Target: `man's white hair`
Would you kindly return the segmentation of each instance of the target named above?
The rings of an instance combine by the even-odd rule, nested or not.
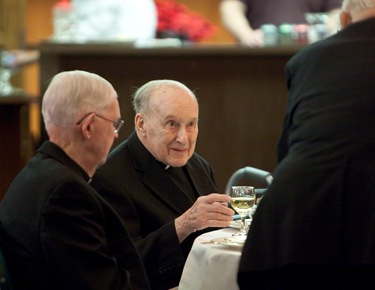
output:
[[[117,94],[112,86],[107,80],[96,74],[77,70],[75,71],[62,72],[54,76],[45,93],[42,102],[42,113],[46,127],[50,125],[61,127],[65,127],[73,124],[78,121],[78,117],[90,112],[96,112],[108,106],[113,100],[113,98],[117,98]]]

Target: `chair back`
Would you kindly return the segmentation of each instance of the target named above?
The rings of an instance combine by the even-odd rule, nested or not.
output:
[[[244,185],[243,182],[247,185],[254,185],[257,198],[260,198],[264,194],[268,187],[272,182],[273,177],[272,177],[271,173],[254,167],[246,166],[235,171],[231,176],[228,181],[226,186],[225,193],[229,195],[232,186],[239,185]]]

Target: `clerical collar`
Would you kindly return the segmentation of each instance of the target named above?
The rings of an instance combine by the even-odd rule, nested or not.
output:
[[[164,163],[158,160],[156,160],[157,162],[161,167],[162,169],[163,167],[165,171],[169,169],[170,167],[171,169],[171,165],[167,165]]]

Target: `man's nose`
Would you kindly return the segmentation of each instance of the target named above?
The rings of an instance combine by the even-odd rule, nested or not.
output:
[[[177,137],[176,140],[181,143],[184,143],[187,139],[187,131],[185,127],[186,126],[181,126],[178,131],[177,133]]]

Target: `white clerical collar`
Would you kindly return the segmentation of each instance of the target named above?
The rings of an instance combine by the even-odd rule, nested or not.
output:
[[[170,167],[170,165],[166,165],[165,170],[168,170]]]

